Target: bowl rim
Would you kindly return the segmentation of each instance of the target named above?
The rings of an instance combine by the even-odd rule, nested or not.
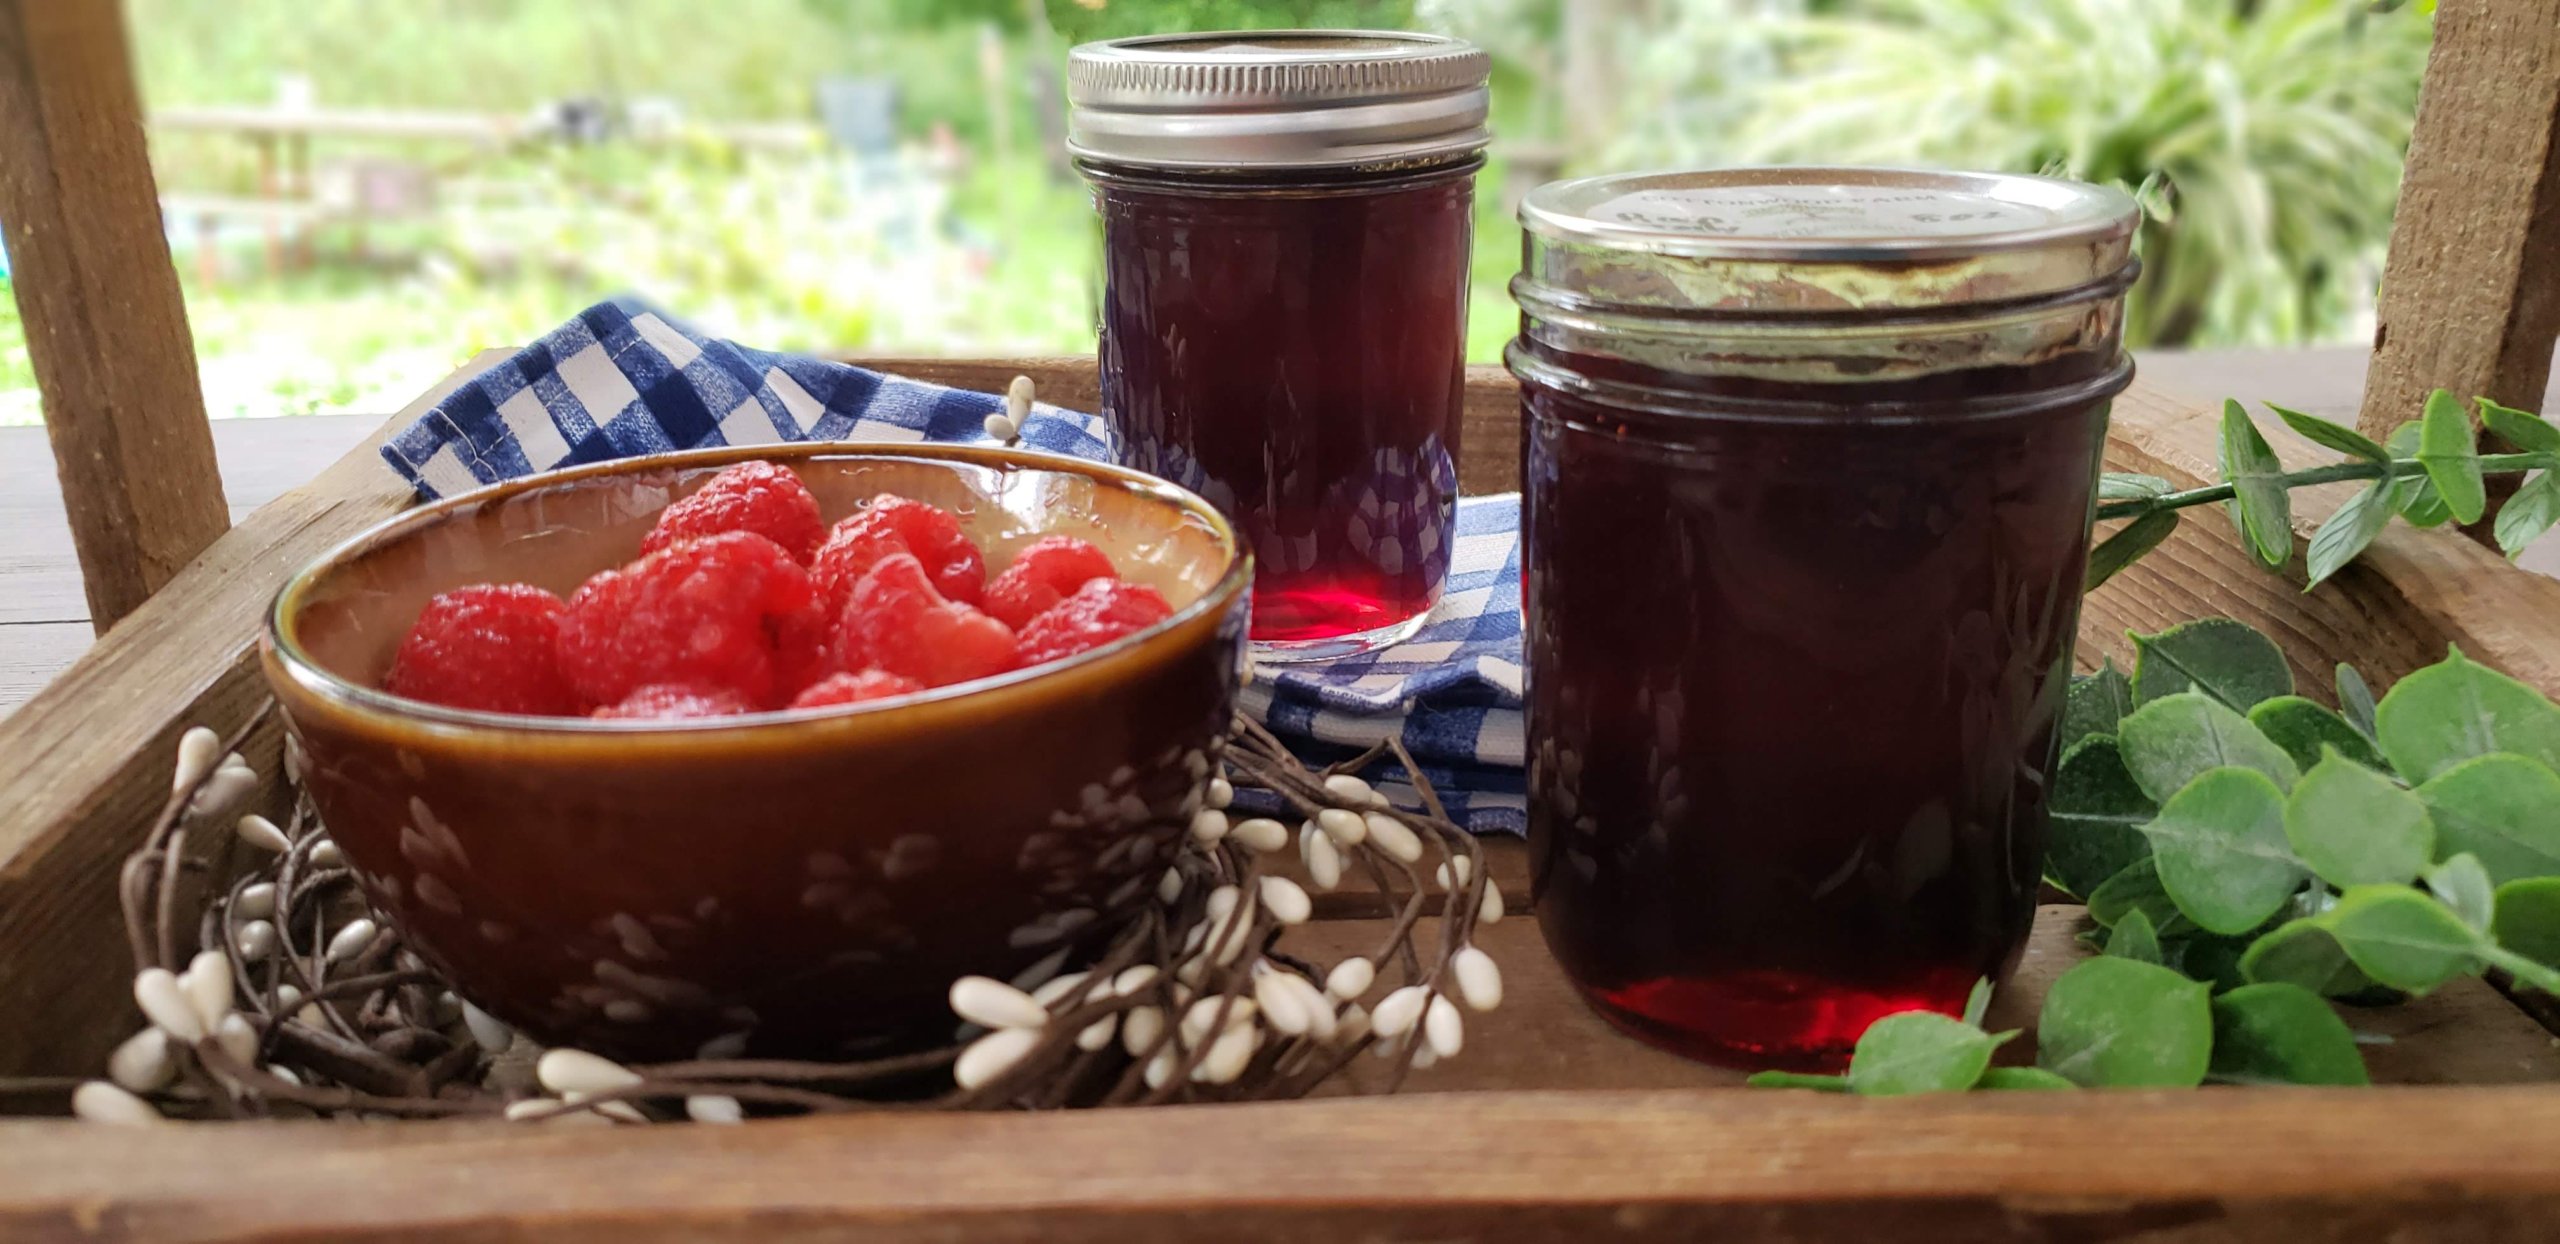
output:
[[[521,735],[651,736],[742,732],[816,722],[865,718],[1041,680],[1140,648],[1232,602],[1252,582],[1253,558],[1228,519],[1210,502],[1177,484],[1127,468],[1046,451],[977,445],[888,442],[807,441],[753,446],[723,446],[629,456],[500,481],[398,513],[340,542],[296,569],[277,590],[266,612],[263,638],[281,671],[318,697],[347,710],[395,722]],[[358,557],[464,512],[510,497],[590,480],[650,471],[721,467],[749,460],[803,461],[821,458],[925,461],[1010,471],[1035,470],[1075,474],[1171,504],[1206,524],[1228,556],[1222,572],[1200,596],[1160,621],[1103,645],[1065,658],[912,693],[842,705],[778,709],[704,719],[609,719],[530,716],[452,707],[406,698],[353,681],[323,666],[296,642],[286,617],[308,604],[304,598],[329,574]]]

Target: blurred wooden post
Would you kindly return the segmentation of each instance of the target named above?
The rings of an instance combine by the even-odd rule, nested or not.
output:
[[[102,632],[168,581],[229,526],[178,281],[163,228],[120,9],[115,0],[0,0],[0,220],[14,267],[14,283],[94,624]]]
[[[2419,413],[2426,393],[2439,386],[2531,410],[2541,405],[2560,322],[2560,0],[2445,0],[2439,12],[2380,293],[2374,354],[2358,424],[2377,440]]]

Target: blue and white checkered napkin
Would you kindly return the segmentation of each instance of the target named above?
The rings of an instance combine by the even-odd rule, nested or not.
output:
[[[703,335],[643,302],[625,298],[601,302],[447,396],[383,447],[385,461],[429,500],[543,470],[668,450],[820,440],[867,442],[983,442],[985,416],[1003,409],[1001,396],[930,385],[811,357],[755,350]],[[1331,761],[1393,735],[1402,738],[1457,819],[1480,832],[1520,832],[1523,826],[1518,499],[1508,494],[1461,501],[1450,582],[1438,607],[1417,638],[1380,652],[1330,663],[1263,667],[1244,697],[1245,707],[1315,762]],[[1040,404],[1023,425],[1022,440],[1032,448],[1095,460],[1115,457],[1109,429],[1099,417]],[[1389,796],[1411,802],[1410,779],[1390,764],[1380,784]]]

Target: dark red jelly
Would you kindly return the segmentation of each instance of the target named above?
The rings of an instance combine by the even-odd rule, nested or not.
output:
[[[2128,220],[2099,219],[2074,250],[1902,264],[1871,261],[1902,217],[2026,209],[1968,198],[2046,192],[2039,178],[1901,187],[1794,169],[1813,184],[1765,190],[1739,171],[1694,182],[1669,175],[1570,202],[1601,223],[1531,220],[1522,334],[1510,357],[1523,385],[1530,820],[1535,908],[1551,949],[1586,996],[1618,1027],[1692,1056],[1758,1067],[1837,1070],[1870,1022],[1900,1010],[1960,1011],[1975,982],[2013,969],[2032,923],[2057,727],[2067,685],[2108,402],[2131,374],[2117,341]]]
[[[2006,975],[2032,922],[2054,732],[2068,673],[2106,403],[2101,396],[1986,415],[1963,401],[1765,421],[1700,413],[1664,442],[1662,422],[1533,386],[1527,398],[1530,712],[1538,748],[1531,789],[1537,911],[1561,962],[1618,1024],[1690,1053],[1772,1066],[1831,1067],[1876,1017],[1907,1009],[1959,1010],[1976,979]]]
[[[1256,558],[1252,635],[1260,660],[1312,660],[1367,651],[1413,634],[1437,600],[1451,559],[1475,172],[1488,139],[1490,58],[1464,40],[1401,31],[1289,30],[1145,36],[1077,46],[1068,57],[1069,148],[1094,188],[1101,219],[1100,404],[1127,464],[1185,485],[1219,506],[1247,537]]]
[[[1446,575],[1455,509],[1474,166],[1474,158],[1421,175],[1343,179],[1319,187],[1230,186],[1196,179],[1182,184],[1097,175],[1104,253],[1101,373],[1103,411],[1122,443],[1123,463],[1181,483],[1221,506],[1245,532],[1257,556],[1253,634],[1255,641],[1324,641],[1396,626],[1430,610]]]

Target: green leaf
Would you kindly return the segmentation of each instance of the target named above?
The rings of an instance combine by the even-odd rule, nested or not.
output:
[[[2084,574],[2083,591],[2093,591],[2126,567],[2161,544],[2177,528],[2182,511],[2170,509],[2155,511],[2139,516],[2097,544],[2089,553]]]
[[[1747,1077],[1746,1086],[1758,1088],[1790,1088],[1843,1093],[1850,1091],[1847,1076],[1798,1073],[1782,1071],[1762,1071]]]
[[[2244,542],[2266,566],[2281,567],[2292,553],[2289,498],[2282,465],[2239,401],[2226,399],[2221,438],[2221,468],[2235,491],[2231,509]]]
[[[2491,928],[2496,941],[2505,949],[2546,965],[2560,965],[2560,877],[2543,877],[2511,881],[2495,889],[2494,912]]]
[[[2056,774],[2050,799],[2044,876],[2058,888],[2084,900],[2094,888],[2150,853],[2150,846],[2140,829],[2157,814],[2157,804],[2145,795],[2125,767],[2115,738],[2103,735],[2084,739],[2064,754]]]
[[[2315,919],[2332,935],[2354,964],[2377,982],[2413,993],[2424,993],[2453,978],[2477,971],[2481,937],[2441,902],[2413,888],[2402,886],[2357,886],[2343,891],[2337,906]]]
[[[2201,774],[2162,805],[2161,813],[2146,829],[2162,885],[2183,914],[2209,933],[2236,934],[2253,929],[2276,913],[2301,886],[2306,872],[2289,848],[2285,834],[2285,793],[2263,773],[2248,768],[2220,767]]]
[[[2199,933],[2182,940],[2167,948],[2175,952],[2175,962],[2167,964],[2193,979],[2206,982],[2218,993],[2249,983],[2240,966],[2243,956],[2257,939],[2253,932],[2234,936],[2211,935]]]
[[[2376,711],[2376,736],[2382,752],[2402,777],[2414,783],[2425,781],[2463,761],[2495,752],[2509,752],[2530,758],[2548,767],[2560,768],[2560,710],[2530,686],[2467,659],[2455,648],[2444,661],[2415,672],[2400,680],[2382,700]]]
[[[2517,557],[2560,520],[2560,478],[2548,469],[2533,473],[2502,506],[2494,522],[2493,531],[2499,546],[2511,559]]]
[[[1994,1051],[2017,1033],[1991,1034],[1955,1018],[1928,1011],[1906,1011],[1885,1016],[1871,1024],[1858,1040],[1847,1075],[1850,1092],[1868,1096],[1887,1096],[1968,1090],[1988,1067]]]
[[[2292,920],[2259,937],[2240,958],[2241,974],[2251,982],[2289,982],[2327,997],[2349,996],[2373,989],[2377,986],[2347,955],[2342,945],[2314,918]]]
[[[2311,537],[2306,555],[2307,578],[2304,590],[2309,592],[2351,562],[2376,538],[2394,515],[2392,485],[2377,480],[2344,502]]]
[[[2435,830],[2424,801],[2373,769],[2349,759],[2332,746],[2304,775],[2287,797],[2282,818],[2284,834],[2294,853],[2322,879],[2335,886],[2405,883],[2416,878],[2433,857]]]
[[[2349,723],[2369,740],[2375,735],[2376,701],[2365,679],[2352,665],[2342,662],[2336,667],[2335,686],[2342,714]]]
[[[2087,898],[2088,909],[2093,921],[2110,931],[2134,912],[2140,912],[2160,935],[2173,935],[2193,929],[2193,924],[2179,910],[2162,886],[2153,861],[2146,857],[2095,888]]]
[[[2307,769],[2320,761],[2324,748],[2334,748],[2353,761],[2381,770],[2387,765],[2370,740],[2337,713],[2300,696],[2284,696],[2262,702],[2249,711],[2248,720],[2287,753],[2300,768]]]
[[[2483,423],[2489,430],[2523,451],[2548,453],[2560,451],[2560,427],[2535,414],[2507,407],[2484,397],[2475,399]]]
[[[2235,711],[2201,693],[2187,692],[2146,703],[2120,724],[2117,742],[2126,766],[2140,790],[2162,804],[2206,770],[2236,765],[2261,771],[2280,787],[2289,787],[2300,774],[2290,755]]]
[[[2208,1067],[2213,1029],[2208,987],[2163,967],[2115,957],[2099,957],[2078,964],[2053,982],[2040,1013],[2038,1065],[2075,1083],[2092,1087],[2189,1087],[2200,1083]]]
[[[2396,478],[2392,498],[2394,507],[2411,525],[2423,528],[2434,527],[2449,521],[2452,516],[2435,484],[2422,472]],[[2396,429],[2386,445],[2396,459],[2413,459],[2418,452],[2421,436],[2421,424],[2412,420]]]
[[[2476,522],[2484,514],[2486,502],[2485,483],[2476,448],[2476,435],[2465,407],[2446,390],[2437,389],[2425,401],[2417,457],[2454,520],[2465,524]]]
[[[2200,691],[2242,713],[2261,701],[2293,692],[2292,671],[2272,640],[2244,624],[2228,618],[2207,618],[2178,625],[2156,635],[2131,635],[2138,654],[2132,685],[2136,706],[2183,691]]]
[[[2560,774],[2520,756],[2497,752],[2459,764],[2424,783],[2416,790],[2434,818],[2439,856],[2465,852],[2475,855],[2495,882],[2560,874]]]
[[[1963,1023],[1979,1028],[1994,996],[1994,984],[1990,977],[1979,978],[1969,994],[1967,1002],[1961,1017]]]
[[[2497,907],[2491,878],[2476,856],[2464,851],[2452,856],[2431,868],[2423,877],[2427,890],[2476,930],[2488,931],[2491,927]]]
[[[2104,954],[2155,964],[2164,964],[2161,945],[2151,921],[2140,909],[2127,912],[2109,931],[2104,950]]]
[[[2134,703],[2130,680],[2108,658],[2098,672],[2073,679],[2068,687],[2061,731],[2061,746],[2066,750],[2094,735],[2113,735],[2121,718],[2132,710]]]
[[[2263,403],[2296,432],[2317,444],[2354,456],[2377,462],[2387,461],[2390,455],[2385,448],[2351,427],[2267,402]]]
[[[2079,1087],[2067,1079],[2041,1068],[2031,1067],[1993,1067],[1986,1071],[1975,1087],[1979,1089],[2003,1091],[2032,1090],[2069,1090]]]
[[[2352,1033],[2322,996],[2292,983],[2249,984],[2212,1000],[2213,1039],[2209,1074],[2217,1081],[2247,1084],[2364,1085],[2371,1083]]]
[[[2163,478],[2144,474],[2110,472],[2102,474],[2098,487],[2098,501],[2148,500],[2175,491],[2174,484]]]

